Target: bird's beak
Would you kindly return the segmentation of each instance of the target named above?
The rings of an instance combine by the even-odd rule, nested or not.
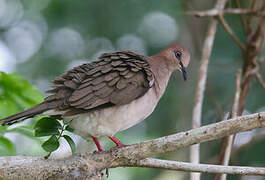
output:
[[[181,72],[182,72],[183,78],[185,82],[187,79],[187,72],[181,60],[179,63]]]

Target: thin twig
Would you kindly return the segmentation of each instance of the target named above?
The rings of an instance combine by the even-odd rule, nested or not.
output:
[[[227,23],[222,15],[221,15],[217,17],[219,18],[218,19],[224,28],[227,32],[232,38],[242,51],[245,52],[246,50],[246,46],[245,48],[244,44],[242,44],[239,38],[238,38],[230,27],[228,23]]]
[[[257,73],[256,71],[255,76],[257,80],[264,89],[265,89],[265,82],[262,77],[260,73],[258,71]]]
[[[191,172],[212,173],[222,173],[231,174],[236,175],[234,174],[243,175],[256,175],[265,176],[265,168],[257,167],[237,166],[224,166],[220,165],[202,164],[196,164],[184,162],[171,161],[167,160],[162,160],[150,158],[142,160],[136,162],[132,162],[131,166],[138,167],[142,167],[157,168],[169,170],[182,171]]]
[[[206,85],[207,73],[208,69],[208,65],[212,49],[218,22],[215,18],[212,18],[209,23],[208,29],[206,35],[206,36],[203,47],[202,55],[200,63],[198,79],[196,90],[194,103],[192,117],[192,128],[196,128],[200,127],[201,123],[202,105],[203,103],[204,93]],[[197,145],[191,146],[190,151],[190,159],[191,163],[199,163],[200,159],[200,148],[198,143]],[[219,11],[223,9],[227,1],[228,0],[218,0],[215,6],[215,8]],[[200,180],[200,173],[191,173],[191,180]]]
[[[225,153],[220,153],[219,164],[226,166],[229,164],[230,157],[234,141],[235,135],[231,135],[222,139],[222,143],[221,150],[225,150],[220,152],[224,152]],[[237,113],[239,108],[239,101],[240,93],[241,87],[240,89],[241,79],[241,71],[238,71],[236,75],[236,88],[234,97],[233,104],[231,112],[231,118],[233,118],[237,117]],[[226,180],[226,178],[227,174],[219,174],[215,176],[215,180]]]
[[[239,101],[240,94],[241,90],[240,86],[241,82],[241,70],[238,70],[238,71],[236,75],[236,84],[235,88],[236,86],[235,93],[233,103],[231,114],[231,118],[236,118],[238,113]]]
[[[250,7],[251,10],[254,10],[257,0],[252,0]]]
[[[200,11],[190,11],[185,14],[190,15],[192,15],[198,17],[206,17],[222,15],[226,14],[237,15],[250,15],[261,16],[265,16],[265,12],[263,11],[257,11],[249,9],[233,8],[226,8],[228,9],[220,10],[215,9]]]

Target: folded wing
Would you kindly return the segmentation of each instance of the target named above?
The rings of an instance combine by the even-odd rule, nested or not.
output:
[[[144,95],[152,86],[154,81],[154,77],[150,69],[150,66],[145,57],[141,56],[129,51],[121,51],[113,53],[106,53],[99,57],[99,61],[81,65],[67,72],[53,81],[55,86],[54,89],[47,91],[54,94],[44,99],[48,103],[56,100],[61,102],[56,109],[65,112],[62,116],[69,116],[102,108],[118,105],[126,104]]]

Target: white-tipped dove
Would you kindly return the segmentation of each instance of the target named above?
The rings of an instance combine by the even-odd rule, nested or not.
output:
[[[53,94],[46,98],[43,102],[27,110],[5,118],[1,120],[3,125],[10,125],[19,121],[41,114],[49,115],[59,117],[68,120],[75,133],[85,138],[90,137],[93,139],[99,151],[103,151],[97,139],[102,136],[107,136],[118,146],[124,145],[119,140],[114,137],[115,133],[129,128],[142,121],[152,113],[164,92],[171,74],[176,69],[181,71],[185,81],[186,79],[186,72],[185,68],[188,66],[190,59],[190,54],[183,48],[177,45],[172,45],[167,48],[158,54],[150,57],[139,55],[130,51],[119,51],[112,53],[105,53],[100,56],[98,61],[81,65],[70,70],[53,80],[54,88],[46,92]]]

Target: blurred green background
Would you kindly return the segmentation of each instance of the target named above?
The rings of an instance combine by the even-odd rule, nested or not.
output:
[[[45,92],[51,85],[50,80],[74,66],[95,60],[101,53],[128,49],[144,55],[154,55],[172,43],[176,43],[187,48],[191,53],[191,63],[188,69],[188,81],[184,82],[180,73],[176,72],[172,76],[165,94],[152,115],[143,122],[117,135],[125,144],[136,143],[145,140],[155,138],[190,129],[191,125],[191,115],[200,57],[208,19],[189,17],[184,14],[188,10],[201,10],[213,7],[213,1],[197,0],[186,1],[182,0],[147,0],[143,1],[137,0],[108,0],[19,0],[0,0],[0,71],[7,73],[17,73],[12,75],[1,73],[0,78],[0,117],[4,117],[22,110],[42,101]],[[223,29],[219,25],[209,67],[209,73],[205,95],[203,111],[203,125],[218,122],[230,110],[234,95],[236,70],[242,66],[242,55],[239,49]],[[32,124],[35,120],[31,119],[9,127],[0,127],[0,155],[13,155],[17,154],[41,156],[46,155],[40,145],[44,139],[40,138],[36,139],[32,134]],[[235,145],[232,156],[231,164],[238,165],[265,166],[265,132],[263,128],[249,132],[241,133],[236,136]],[[189,173],[168,171],[155,169],[133,168],[118,168],[110,170],[109,180],[138,179],[153,179],[158,180],[187,179]],[[253,113],[265,110],[265,91],[254,79],[247,101],[245,113]],[[201,163],[216,163],[219,150],[220,140],[204,143],[201,146]],[[225,16],[235,32],[244,43],[245,36],[241,26],[239,16]],[[181,161],[189,161],[188,148],[171,153],[163,155],[160,158]],[[78,152],[94,151],[94,145],[89,143],[77,136],[70,134],[76,142]],[[60,149],[53,153],[52,158],[65,157],[71,155],[71,151],[67,143],[63,141]],[[259,58],[260,70],[264,78],[265,66],[265,52],[264,48]],[[229,176],[228,179],[248,179],[259,180],[263,177]],[[106,150],[114,145],[106,139],[101,138]],[[202,179],[213,179],[212,175],[203,174]],[[233,7],[233,3],[228,4]]]

